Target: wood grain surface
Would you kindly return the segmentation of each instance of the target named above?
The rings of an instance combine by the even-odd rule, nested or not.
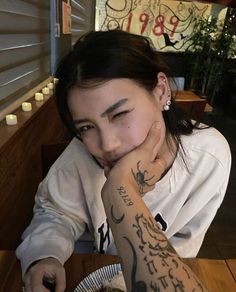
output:
[[[235,259],[228,260],[196,259],[189,259],[185,261],[192,269],[210,292],[236,292],[236,283],[233,274],[235,275],[236,263]],[[120,262],[120,258],[117,256],[97,254],[75,254],[75,252],[65,264],[67,284],[66,292],[73,292],[76,286],[90,273],[104,266]],[[0,251],[0,292],[13,291],[21,291],[23,284],[21,276],[20,264],[13,251]]]
[[[18,117],[18,126],[7,126],[4,120],[0,124],[0,215],[0,249],[4,250],[9,249],[15,249],[19,243],[21,235],[31,219],[35,193],[42,177],[41,162],[41,145],[43,144],[61,141],[64,136],[64,129],[59,118],[53,99],[50,98],[41,103],[33,102],[33,112],[22,112],[20,108],[16,113]]]

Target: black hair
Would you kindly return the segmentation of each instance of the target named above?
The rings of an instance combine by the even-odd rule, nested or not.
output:
[[[132,80],[150,92],[155,88],[157,81],[157,76],[158,72],[163,72],[170,78],[168,67],[162,60],[159,53],[153,46],[150,40],[142,36],[133,34],[120,30],[111,30],[109,31],[92,31],[82,36],[75,44],[72,49],[62,60],[59,65],[55,75],[59,80],[56,86],[55,93],[56,102],[60,116],[72,136],[78,136],[68,106],[67,100],[69,92],[73,87],[84,88],[91,88],[115,78],[127,78]],[[170,110],[163,111],[163,115],[167,132],[167,142],[170,142],[170,136],[173,138],[177,146],[182,146],[181,141],[181,135],[187,135],[192,133],[193,129],[198,127],[198,124],[191,121],[182,110],[177,107],[172,96]]]

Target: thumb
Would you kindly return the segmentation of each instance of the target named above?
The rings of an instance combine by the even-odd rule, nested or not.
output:
[[[142,148],[146,149],[150,154],[152,158],[152,162],[156,158],[158,151],[160,147],[158,142],[160,141],[161,135],[161,126],[160,122],[156,122],[158,121],[154,122],[149,131],[145,140],[142,145]]]

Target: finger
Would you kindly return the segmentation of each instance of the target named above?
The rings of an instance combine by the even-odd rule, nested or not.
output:
[[[55,292],[64,292],[66,287],[66,279],[65,270],[66,269],[62,268],[61,269],[60,268],[56,274],[56,288]]]
[[[167,167],[167,164],[164,158],[158,158],[154,163],[157,168],[155,171],[156,174],[159,172],[160,177],[165,171]]]
[[[51,278],[53,277],[45,277],[44,275],[43,282],[44,287],[45,287],[50,291],[55,291],[56,282],[55,277]]]
[[[31,291],[34,292],[47,292],[50,290],[46,289],[46,288],[43,284],[43,282],[44,272],[38,271],[34,273],[31,273]]]
[[[31,289],[31,283],[29,275],[27,274],[24,279],[25,287],[25,288],[24,292],[32,292]]]
[[[148,133],[146,138],[141,147],[142,148],[146,150],[151,156],[151,161],[154,161],[156,157],[162,143],[163,131],[161,128],[161,126],[160,122],[154,122]]]
[[[33,292],[49,292],[51,291],[47,289],[42,285],[40,286],[34,287],[32,291]]]

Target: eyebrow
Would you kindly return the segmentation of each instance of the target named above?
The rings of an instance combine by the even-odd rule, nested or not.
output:
[[[103,117],[106,115],[110,114],[110,113],[122,105],[129,100],[126,98],[123,99],[119,100],[119,101],[112,105],[101,114],[100,116]]]
[[[113,111],[122,105],[129,100],[126,98],[123,99],[119,100],[119,101],[112,105],[103,112],[100,116],[103,117],[106,115],[110,114]],[[75,119],[77,120],[73,120],[73,123],[76,125],[77,124],[89,122],[89,120],[87,119]]]
[[[76,125],[81,123],[85,123],[90,121],[87,119],[75,119],[77,120],[73,120],[73,124]]]

